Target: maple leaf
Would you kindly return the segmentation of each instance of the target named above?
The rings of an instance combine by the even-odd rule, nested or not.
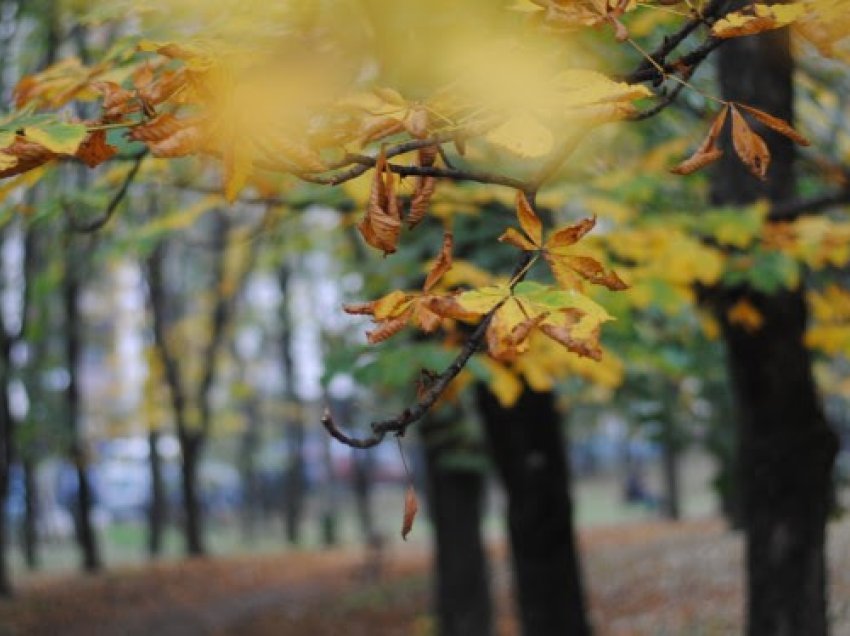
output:
[[[595,226],[595,217],[585,219],[552,232],[547,241],[543,243],[542,223],[523,193],[518,191],[516,202],[517,216],[522,232],[510,227],[498,240],[509,243],[525,251],[537,251],[542,253],[558,283],[566,289],[576,288],[580,279],[618,291],[628,287],[614,271],[605,269],[598,261],[589,256],[574,254],[572,247]]]

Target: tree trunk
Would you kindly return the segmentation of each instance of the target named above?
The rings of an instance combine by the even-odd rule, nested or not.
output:
[[[257,428],[257,410],[255,405],[249,405],[244,408],[246,420],[246,426],[241,437],[239,464],[240,468],[243,496],[241,515],[243,539],[246,543],[252,542],[256,535],[259,516],[260,496],[260,488],[255,459],[258,447],[259,439]]]
[[[162,472],[162,461],[158,447],[160,435],[158,430],[150,430],[148,435],[149,451],[149,463],[151,484],[150,499],[148,510],[148,551],[151,558],[159,556],[162,551],[163,535],[165,516],[165,496]]]
[[[739,430],[738,460],[741,478],[748,581],[748,634],[753,635],[825,635],[828,631],[826,614],[825,527],[829,504],[830,476],[838,442],[824,420],[813,381],[810,356],[803,344],[807,315],[803,288],[766,295],[748,287],[717,291],[712,299],[723,330],[736,405]],[[757,107],[791,122],[792,118],[792,61],[786,29],[734,40],[720,48],[719,65],[723,97]],[[713,184],[713,200],[719,204],[744,204],[765,196],[775,202],[789,199],[794,195],[793,148],[787,139],[761,129],[774,158],[764,185],[746,173],[726,141],[727,149]],[[752,304],[764,319],[760,329],[750,332],[728,321],[728,310],[743,298]]]
[[[483,472],[472,469],[459,469],[442,466],[440,460],[446,451],[446,447],[428,443],[426,438],[426,464],[429,510],[434,529],[435,548],[434,553],[435,588],[434,593],[439,636],[489,636],[493,633],[491,596],[487,560],[481,529],[485,482]],[[430,424],[422,433],[426,435],[435,430]],[[447,424],[439,421],[438,425],[442,429]]]
[[[200,435],[183,434],[181,438],[182,461],[181,465],[186,551],[189,556],[202,556],[206,554],[203,531],[203,521],[198,479],[199,475],[199,465],[203,439]]]
[[[590,634],[590,627],[586,614],[579,560],[574,534],[569,472],[565,450],[566,442],[561,426],[561,417],[555,407],[554,396],[551,392],[539,393],[526,389],[515,406],[505,410],[485,387],[478,386],[478,401],[492,454],[508,495],[508,523],[522,632],[527,636],[566,634],[575,635]]]
[[[678,462],[679,451],[675,428],[676,424],[671,413],[667,412],[663,416],[662,462],[665,488],[664,515],[671,520],[679,520],[681,516]]]
[[[4,510],[0,510],[0,597],[6,598],[11,597],[13,593],[7,553],[8,547],[8,519]],[[6,494],[4,494],[0,502],[5,503]],[[7,490],[7,483],[0,486]]]
[[[287,541],[292,545],[298,545],[301,540],[301,532],[305,494],[304,473],[305,469],[303,456],[305,439],[303,426],[298,422],[289,421],[286,425],[287,468],[285,472],[284,503],[285,528]]]
[[[23,472],[25,496],[25,503],[22,532],[23,536],[24,555],[27,566],[30,570],[36,570],[41,565],[38,550],[38,500],[37,465],[32,458],[23,458]]]
[[[94,499],[88,473],[88,461],[80,431],[80,398],[78,370],[81,349],[80,328],[80,318],[78,309],[79,287],[77,271],[81,264],[74,254],[73,237],[68,229],[66,236],[66,250],[64,292],[66,324],[66,361],[68,372],[68,384],[66,390],[66,415],[71,440],[69,454],[76,470],[78,487],[78,497],[74,515],[77,540],[81,551],[83,568],[90,573],[100,569],[101,563],[97,539],[91,516],[94,504]]]
[[[372,495],[374,483],[373,466],[373,456],[369,450],[351,449],[352,485],[355,501],[355,508],[365,545],[373,545],[380,539],[376,528],[372,502]]]

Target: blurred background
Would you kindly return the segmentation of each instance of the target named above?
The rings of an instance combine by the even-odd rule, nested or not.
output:
[[[743,358],[758,366],[764,350],[728,357],[741,339],[767,333],[804,351],[803,358],[763,358],[774,376],[799,366],[808,375],[785,399],[805,403],[816,382],[836,453],[824,470],[828,488],[813,487],[830,521],[826,560],[833,632],[850,634],[850,525],[843,514],[850,495],[850,293],[850,224],[846,223],[849,78],[841,61],[820,58],[800,39],[796,71],[798,127],[813,139],[798,173],[800,195],[839,190],[812,215],[792,214],[774,224],[768,204],[719,196],[707,177],[675,178],[668,170],[698,143],[718,109],[711,96],[724,69],[710,57],[676,105],[645,124],[624,123],[594,131],[536,200],[548,228],[596,217],[596,228],[580,245],[631,283],[629,291],[586,290],[615,320],[603,325],[601,361],[581,358],[538,334],[522,360],[496,361],[479,352],[428,416],[404,435],[363,451],[335,442],[320,423],[326,407],[345,431],[365,435],[373,421],[395,416],[453,359],[467,331],[460,325],[426,338],[409,328],[376,346],[365,344],[370,320],[343,312],[342,304],[375,299],[395,289],[419,289],[447,229],[455,235],[455,264],[440,284],[475,288],[499,282],[515,260],[515,248],[496,239],[516,222],[512,189],[439,181],[426,221],[387,259],[366,246],[356,230],[369,194],[370,175],[330,189],[276,173],[255,173],[233,202],[222,197],[220,161],[208,158],[156,159],[117,129],[107,133],[118,154],[93,171],[71,161],[0,180],[0,409],[9,456],[0,539],[5,566],[0,634],[555,634],[535,625],[534,613],[553,601],[586,616],[600,634],[730,634],[745,629],[745,500],[736,418],[760,397]],[[92,80],[129,83],[142,66],[134,57],[140,32],[155,38],[279,36],[261,3],[138,3],[69,1],[0,0],[0,91],[4,112],[56,106],[83,120],[98,110]],[[341,2],[315,36],[344,33],[368,79],[415,92],[412,70],[423,58],[404,56],[405,46],[430,54],[434,33],[462,21],[448,6],[392,11],[390,4]],[[608,71],[641,64],[640,47],[612,49],[609,32],[583,36],[576,58]],[[667,9],[626,18],[633,39],[648,48],[683,18]],[[522,172],[528,163],[474,140],[460,162]],[[807,466],[809,443],[789,435],[765,466]],[[773,329],[771,302],[783,316],[808,302],[809,325]],[[317,18],[306,3],[283,3],[283,30]],[[400,536],[407,492],[413,486],[420,509],[406,542]],[[782,481],[770,494],[770,506],[790,491]],[[783,432],[783,401],[775,420]]]

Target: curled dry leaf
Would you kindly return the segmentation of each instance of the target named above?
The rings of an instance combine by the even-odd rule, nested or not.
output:
[[[447,231],[444,234],[441,251],[433,266],[429,272],[423,287],[423,292],[428,292],[445,273],[451,268],[452,264],[453,234]]]
[[[166,112],[153,119],[130,130],[127,135],[129,139],[146,143],[154,156],[167,158],[185,156],[197,152],[203,145],[204,138],[201,122],[198,118],[178,118]]]
[[[0,151],[0,179],[24,173],[42,165],[55,158],[58,155],[40,144],[30,141],[20,136],[16,136],[13,143]]]
[[[347,313],[353,315],[372,315],[375,313],[376,301],[368,301],[370,302],[354,303],[348,303],[343,305],[343,310]]]
[[[693,154],[671,170],[672,173],[680,175],[687,175],[692,173],[719,159],[724,152],[718,148],[717,143],[728,113],[729,107],[727,104],[714,120],[710,129],[706,137],[697,149]]]
[[[436,144],[432,145],[428,145],[418,149],[418,165],[421,167],[430,167],[434,165],[439,152],[439,147]]]
[[[732,117],[732,134],[733,146],[737,154],[753,175],[760,179],[765,179],[770,160],[770,152],[764,140],[752,130],[736,107],[732,105],[731,109]]]
[[[394,175],[387,170],[387,163],[383,148],[376,162],[371,190],[366,215],[359,225],[358,229],[366,242],[370,245],[383,251],[385,255],[395,252],[401,228],[401,217],[397,199],[395,193],[395,182]]]
[[[520,232],[514,228],[507,228],[503,234],[498,239],[498,241],[510,244],[524,251],[536,251],[540,248],[532,242]]]
[[[810,145],[809,140],[794,129],[787,121],[769,114],[753,107],[742,104],[736,105],[751,115],[760,122],[769,128],[787,137],[799,145],[806,146]]]
[[[546,248],[551,250],[568,247],[576,243],[595,227],[596,221],[596,216],[583,219],[576,223],[560,229],[552,233],[546,243]]]
[[[522,229],[533,243],[538,246],[542,245],[542,223],[536,214],[527,198],[523,192],[518,191],[516,198],[516,207],[518,220]]]
[[[367,341],[371,344],[378,344],[388,339],[403,329],[407,323],[408,317],[406,314],[398,317],[381,322],[375,330],[366,333]]]
[[[414,487],[412,485],[408,485],[405,495],[404,512],[401,533],[403,540],[406,540],[413,527],[414,520],[418,511],[418,503]]]
[[[104,117],[108,120],[118,118],[129,113],[135,112],[140,109],[140,105],[133,91],[125,89],[115,82],[107,81],[101,81],[97,82],[93,82],[89,85],[104,96],[102,103],[104,113]]]
[[[436,184],[436,178],[429,175],[427,176],[420,176],[416,178],[416,183],[407,218],[408,227],[412,229],[418,225],[424,218],[427,213],[430,202],[435,190]]]

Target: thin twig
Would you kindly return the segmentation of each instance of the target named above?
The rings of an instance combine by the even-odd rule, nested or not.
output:
[[[68,217],[70,228],[73,232],[87,234],[95,232],[105,226],[111,219],[120,203],[123,201],[129,190],[130,186],[139,172],[142,163],[147,153],[143,153],[135,159],[133,164],[124,179],[121,185],[109,202],[102,216],[88,221],[77,221],[69,211]]]

